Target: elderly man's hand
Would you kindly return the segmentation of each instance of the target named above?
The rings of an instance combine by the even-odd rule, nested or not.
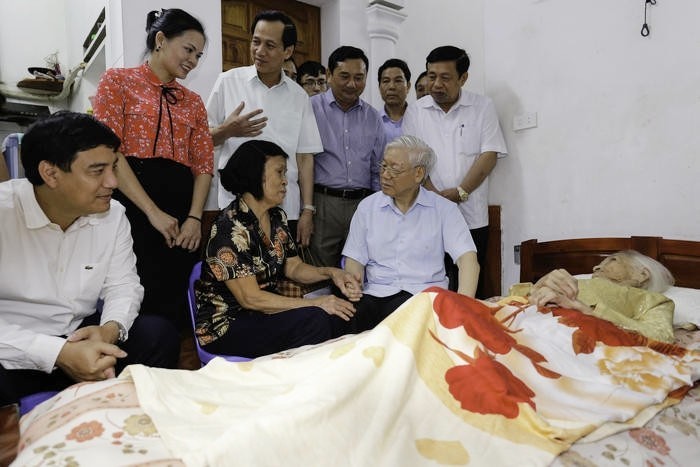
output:
[[[362,285],[359,278],[349,272],[336,268],[332,268],[331,278],[334,283],[349,300],[353,302],[359,301],[362,296]]]
[[[82,340],[74,341],[67,340],[58,355],[56,365],[77,382],[101,380],[115,376],[115,366],[117,358],[126,357],[126,353],[115,345],[92,338],[87,338]]]

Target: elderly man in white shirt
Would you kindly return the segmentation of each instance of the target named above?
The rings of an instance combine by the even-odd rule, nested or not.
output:
[[[129,223],[120,204],[110,198],[117,185],[115,173],[119,138],[107,127],[87,115],[62,112],[35,123],[23,137],[22,159],[27,179],[15,179],[0,184],[0,349],[0,405],[16,402],[23,396],[38,392],[63,389],[74,382],[105,379],[112,376],[127,363],[144,363],[156,366],[174,367],[177,363],[179,340],[174,326],[157,316],[137,317],[143,293],[136,270]],[[101,313],[96,310],[100,298],[103,302]]]
[[[479,271],[475,247],[466,223],[455,204],[421,186],[435,161],[435,154],[429,146],[417,137],[405,135],[395,139],[387,145],[380,167],[381,191],[367,197],[359,205],[352,219],[349,234],[343,250],[346,270],[363,283],[363,296],[355,305],[356,313],[348,324],[334,320],[335,333],[360,332],[374,327],[411,296],[432,286],[446,288],[448,284],[443,256],[447,253],[459,267],[459,293],[474,297]]]
[[[297,38],[296,27],[289,17],[280,11],[263,11],[256,16],[252,25],[251,57],[255,65],[232,69],[220,74],[206,103],[211,133],[215,144],[215,158],[219,169],[223,168],[237,148],[247,140],[259,139],[277,143],[289,156],[287,170],[287,191],[282,207],[286,212],[290,228],[298,243],[308,247],[313,229],[313,215],[316,209],[313,203],[314,155],[322,151],[323,146],[309,98],[305,91],[282,71],[283,61],[292,56]],[[218,199],[218,209],[226,208],[233,199],[233,195],[222,187],[217,172],[212,186]]]

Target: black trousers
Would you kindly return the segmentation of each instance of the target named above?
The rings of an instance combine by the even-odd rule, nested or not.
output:
[[[175,368],[178,360],[180,343],[177,330],[169,321],[157,316],[140,315],[134,322],[129,331],[129,339],[119,346],[129,355],[122,359],[118,359],[115,369],[118,375],[127,365],[139,363],[154,367]],[[51,391],[60,391],[72,385],[76,382],[60,369],[55,369],[51,374],[36,370],[6,369],[0,365],[0,406],[19,402],[22,397],[38,392]],[[95,313],[84,320],[79,327],[98,325],[100,318],[99,313]]]
[[[470,233],[477,249],[477,258],[480,268],[478,284],[482,284],[484,275],[486,256],[488,245],[488,226],[475,229],[470,229]],[[447,253],[445,256],[445,266],[449,284],[448,289],[452,291],[458,291],[458,277],[459,269]],[[476,297],[479,298],[488,298],[486,297]]]
[[[359,333],[373,328],[386,318],[402,304],[413,296],[411,293],[404,291],[397,292],[399,293],[384,297],[380,297],[364,294],[359,302],[355,303],[356,313],[348,323],[337,316],[332,316],[333,328],[333,337],[337,337],[346,334],[350,334]]]
[[[312,306],[288,310],[279,313],[269,314],[251,310],[243,310],[236,315],[236,319],[230,322],[226,333],[211,343],[202,347],[205,351],[216,354],[231,355],[253,358],[278,352],[297,347],[324,342],[332,337],[330,316],[321,308]]]
[[[135,254],[137,258],[137,271],[144,289],[144,297],[141,307],[141,314],[153,314],[165,317],[174,323],[179,330],[190,330],[189,312],[187,307],[186,296],[189,275],[195,262],[199,259],[197,252],[191,253],[180,247],[168,247],[162,234],[151,225],[146,215],[120,191],[115,191],[114,197],[126,207],[126,214],[130,222]],[[191,205],[194,180],[190,168],[171,160],[162,158],[142,159],[135,157],[127,157],[126,159],[146,192],[160,209],[178,219],[180,226],[186,219]]]

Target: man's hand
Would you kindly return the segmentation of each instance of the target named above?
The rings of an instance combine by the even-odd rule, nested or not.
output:
[[[459,195],[459,194],[456,188],[450,188],[448,189],[442,190],[437,193],[441,195],[441,196],[453,202],[458,203],[460,202]]]
[[[297,223],[296,242],[304,247],[308,247],[310,243],[312,232],[313,234],[313,215],[310,210],[304,209],[301,213]]]
[[[255,119],[255,117],[263,112],[263,109],[257,109],[251,112],[241,115],[245,103],[241,102],[231,114],[226,118],[221,127],[227,137],[252,137],[260,135],[267,122],[267,117],[263,117]]]
[[[126,353],[115,345],[104,342],[94,338],[84,338],[80,340],[67,340],[56,359],[56,365],[77,382],[101,380],[115,376],[115,366],[117,358],[126,357]],[[93,337],[97,336],[94,329],[86,333]],[[97,325],[91,328],[99,328]]]

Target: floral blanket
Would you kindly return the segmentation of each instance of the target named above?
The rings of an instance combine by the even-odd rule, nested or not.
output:
[[[700,375],[700,352],[649,340],[623,331],[603,320],[567,310],[508,305],[494,306],[436,288],[417,295],[372,331],[243,363],[230,363],[217,358],[200,371],[162,370],[132,365],[117,380],[71,387],[23,419],[21,449],[16,465],[39,464],[38,460],[97,466],[89,462],[122,464],[253,465],[547,465],[581,437],[591,440],[643,424],[660,410],[677,402]],[[99,448],[85,449],[87,444],[100,439]],[[56,427],[71,426],[69,433]]]

